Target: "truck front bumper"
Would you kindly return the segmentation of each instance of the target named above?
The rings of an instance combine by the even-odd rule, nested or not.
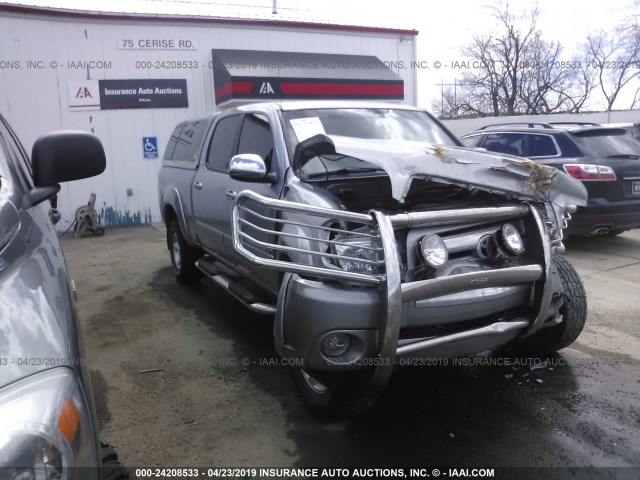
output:
[[[234,206],[233,219],[234,249],[254,264],[287,272],[280,292],[275,328],[276,348],[283,357],[302,359],[304,369],[326,371],[374,367],[372,387],[384,388],[399,357],[416,356],[454,356],[474,353],[506,343],[520,336],[530,335],[544,326],[558,322],[557,305],[553,305],[554,293],[559,292],[559,282],[553,280],[552,246],[546,226],[535,206],[525,204],[483,208],[390,215],[377,211],[365,214],[333,210],[270,199],[246,191],[238,195]],[[505,220],[510,218],[525,218],[530,234],[528,241],[535,263],[476,271],[403,283],[394,229],[468,222]],[[377,232],[384,258],[384,274],[369,275],[281,260],[268,252],[279,251],[325,256],[330,254],[273,243],[253,237],[243,230],[243,225],[265,235],[278,235],[277,229],[257,226],[241,216],[247,213],[264,221],[299,225],[306,228],[321,229],[326,227],[282,219],[274,215],[250,213],[245,204],[252,202],[260,207],[298,214],[314,215],[369,225]],[[481,312],[482,325],[465,325],[463,330],[421,337],[401,338],[401,329],[422,318],[417,325],[427,327],[438,323],[437,317],[444,316],[441,303],[438,315],[433,305],[420,306],[420,302],[477,290],[477,305],[468,307],[469,315],[462,320],[476,320]],[[334,333],[344,333],[350,336],[351,348],[339,358],[328,359],[322,352],[323,339]],[[303,234],[286,232],[280,234],[310,243],[322,241]],[[492,288],[508,289],[505,295],[487,299],[482,292]],[[526,306],[527,311],[511,312],[506,318],[502,307]],[[456,309],[456,302],[444,303],[445,310]],[[256,253],[255,247],[266,248],[267,254]]]

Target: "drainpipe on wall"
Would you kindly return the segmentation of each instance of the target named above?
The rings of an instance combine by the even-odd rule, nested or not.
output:
[[[272,14],[276,15],[277,13],[277,0],[273,0],[272,5]]]

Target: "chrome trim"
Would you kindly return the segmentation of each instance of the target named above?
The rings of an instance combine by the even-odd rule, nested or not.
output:
[[[533,282],[542,279],[542,268],[538,265],[525,265],[527,266],[512,267],[495,270],[480,271],[461,274],[448,277],[442,277],[402,284],[402,302],[409,302],[427,299],[477,288],[495,287],[520,283]]]
[[[385,359],[376,368],[371,382],[372,388],[382,388],[386,386],[393,369],[402,316],[402,298],[400,265],[393,226],[388,216],[375,210],[373,214],[378,223],[386,264],[386,313],[383,317],[380,334],[378,358]]]
[[[410,354],[430,348],[445,344],[484,336],[497,335],[524,328],[528,326],[530,322],[522,320],[523,321],[499,322],[480,328],[434,338],[427,339],[412,343],[403,345],[397,348],[396,355],[399,356]]]
[[[384,275],[349,272],[339,268],[323,267],[262,257],[248,250],[246,243],[250,243],[265,250],[262,254],[274,256],[269,251],[279,251],[294,252],[313,257],[330,258],[349,260],[369,264],[385,264],[384,260],[376,261],[337,255],[331,253],[276,244],[259,241],[242,231],[242,226],[247,225],[258,230],[270,232],[271,230],[263,229],[240,217],[240,212],[249,212],[260,218],[270,221],[277,222],[281,220],[263,216],[243,206],[246,201],[251,201],[259,205],[277,210],[325,217],[333,221],[354,222],[370,226],[374,225],[373,217],[369,215],[306,205],[269,198],[245,190],[239,194],[234,202],[232,214],[232,232],[234,249],[251,263],[276,270],[306,275],[350,281],[355,281],[375,285],[383,284],[385,280]],[[310,227],[326,231],[340,232],[353,237],[372,238],[372,235],[341,229],[310,225]],[[322,239],[310,238],[305,239],[317,242]],[[294,222],[288,224],[301,225]],[[327,239],[326,244],[331,242]]]
[[[623,177],[623,180],[640,180],[640,177]]]
[[[335,218],[340,220],[358,222],[366,224],[372,224],[372,218],[370,215],[341,210],[338,210],[314,206],[275,199],[265,197],[248,190],[244,190],[238,194],[236,203],[243,199],[249,199],[257,203],[262,206],[274,208],[288,212],[319,216],[324,217]]]
[[[474,231],[461,235],[454,235],[447,237],[443,236],[441,237],[445,243],[449,252],[453,253],[475,249],[478,245],[481,239],[486,236],[490,236],[500,229],[500,226],[495,226],[490,228],[486,228],[482,230]]]
[[[474,304],[480,300],[485,301],[490,301],[502,299],[524,291],[531,288],[525,284],[507,286],[483,288],[459,292],[438,297],[415,301],[415,308],[432,308],[444,306],[449,306],[453,304],[457,305]]]
[[[491,207],[475,208],[460,210],[445,210],[426,212],[412,212],[401,214],[389,215],[393,226],[401,228],[412,228],[422,226],[430,226],[472,222],[492,221],[497,222],[503,220],[524,216],[528,213],[529,209],[526,205],[520,205],[516,206],[510,205],[511,206]]]
[[[551,272],[553,260],[550,241],[548,237],[546,228],[544,223],[536,208],[532,205],[529,206],[532,215],[538,227],[540,237],[542,244],[544,260],[544,272],[540,279],[543,283],[543,289],[538,304],[538,308],[533,322],[527,331],[527,335],[532,333],[539,329],[542,325],[550,308],[553,291],[553,283],[551,280]]]
[[[196,262],[196,267],[216,284],[225,289],[225,290],[249,309],[257,313],[268,315],[272,315],[276,313],[276,306],[268,304],[262,302],[248,303],[232,291],[229,287],[232,282],[229,278],[222,274],[213,275],[209,275],[209,273]]]
[[[246,225],[251,228],[266,234],[271,234],[277,236],[285,236],[287,237],[301,239],[312,242],[336,245],[343,245],[345,244],[341,241],[320,239],[307,236],[272,230],[259,227],[240,217],[239,221],[241,224]],[[359,246],[360,249],[378,252],[382,251],[382,248]],[[351,234],[352,232],[345,230],[339,230],[347,234]],[[375,236],[363,234],[368,238],[376,238]],[[243,208],[243,211],[254,213],[249,210]],[[335,231],[339,229],[331,229]],[[358,232],[357,236],[361,236]],[[365,262],[365,260],[357,260]],[[326,230],[323,227],[322,230]]]

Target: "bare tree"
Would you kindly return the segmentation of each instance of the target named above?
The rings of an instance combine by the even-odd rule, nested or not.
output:
[[[611,111],[620,96],[621,91],[635,79],[640,76],[640,27],[635,24],[624,24],[613,33],[603,32],[587,36],[587,40],[583,47],[585,52],[591,59],[590,64],[595,73],[598,86],[606,101],[607,111]],[[633,107],[638,96],[637,91],[631,106]]]
[[[443,89],[440,108],[443,115],[468,116],[494,116],[578,111],[583,107],[593,88],[593,82],[587,73],[579,71],[582,62],[561,60],[562,46],[557,42],[545,41],[536,25],[539,12],[537,7],[519,16],[510,13],[508,4],[493,8],[493,15],[496,21],[496,27],[490,34],[474,36],[471,44],[461,50],[470,67],[464,73],[452,97],[450,89]]]

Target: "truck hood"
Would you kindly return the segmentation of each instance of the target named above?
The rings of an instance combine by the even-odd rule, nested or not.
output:
[[[390,179],[392,188],[392,197],[403,203],[414,177],[443,183],[447,183],[499,193],[509,197],[525,200],[542,200],[551,202],[563,211],[569,205],[582,206],[586,205],[587,193],[582,183],[555,168],[517,157],[473,150],[459,147],[448,147],[419,142],[364,139],[329,135],[334,144],[336,152],[366,161],[385,170]]]

